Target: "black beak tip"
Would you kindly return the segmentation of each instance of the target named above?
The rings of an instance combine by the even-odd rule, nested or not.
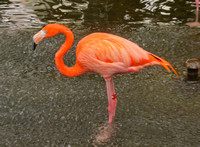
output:
[[[37,46],[37,45],[34,41],[33,43],[33,50],[35,50]]]

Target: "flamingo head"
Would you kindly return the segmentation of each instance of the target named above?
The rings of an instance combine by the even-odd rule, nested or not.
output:
[[[62,27],[62,25],[56,24],[49,24],[47,25],[41,30],[33,36],[33,50],[35,50],[38,43],[40,42],[45,38],[53,37],[54,36],[60,32],[60,27]]]

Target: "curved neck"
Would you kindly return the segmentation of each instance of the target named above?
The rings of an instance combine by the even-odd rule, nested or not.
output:
[[[64,43],[60,48],[55,55],[55,63],[60,73],[66,76],[71,77],[77,76],[81,74],[83,74],[83,72],[79,65],[77,64],[76,64],[72,67],[67,67],[64,63],[63,58],[64,56],[68,51],[71,47],[73,43],[74,39],[73,33],[72,32],[69,28],[65,27],[60,27],[59,29],[59,33],[64,33],[66,37],[66,39]]]

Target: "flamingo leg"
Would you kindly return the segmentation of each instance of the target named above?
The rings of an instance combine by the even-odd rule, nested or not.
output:
[[[199,0],[195,0],[196,4],[196,17],[195,22],[198,22],[199,18]]]
[[[195,22],[190,22],[185,24],[188,25],[191,27],[195,27],[199,28],[200,27],[199,18],[199,0],[195,0],[196,4],[196,15]]]
[[[116,107],[117,105],[117,101],[115,92],[114,85],[112,77],[110,78],[105,78],[107,91],[108,102],[109,104],[108,108],[109,116],[109,122],[110,124],[113,120],[115,116]]]

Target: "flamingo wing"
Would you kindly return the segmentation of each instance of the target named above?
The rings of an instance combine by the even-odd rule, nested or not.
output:
[[[115,35],[103,33],[93,33],[83,38],[79,43],[77,47],[77,54],[76,52],[78,62],[80,62],[84,68],[85,68],[89,71],[96,72],[100,74],[104,77],[108,77],[113,75],[113,74],[129,72],[134,72],[138,71],[147,66],[152,65],[151,63],[160,65],[161,59],[158,57],[146,51],[134,43],[121,37]]]

